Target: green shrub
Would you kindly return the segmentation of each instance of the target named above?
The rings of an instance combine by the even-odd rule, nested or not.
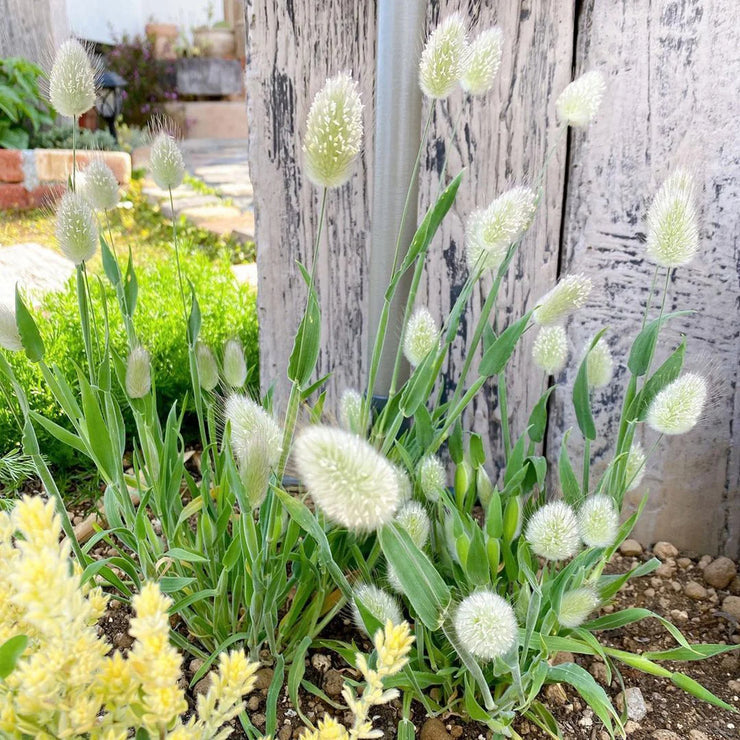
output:
[[[159,258],[137,268],[139,295],[135,317],[137,331],[151,354],[156,377],[160,410],[165,414],[174,402],[182,403],[190,387],[187,344],[185,340],[179,297],[172,291],[178,280],[174,256],[168,250]],[[258,357],[255,291],[249,286],[236,283],[227,260],[222,258],[212,262],[207,256],[194,251],[184,259],[184,270],[201,298],[203,317],[202,339],[218,354],[225,340],[236,336],[243,342],[250,374],[248,383],[258,385]],[[80,325],[74,279],[63,292],[47,295],[34,313],[48,351],[47,360],[63,369],[68,379],[74,378],[74,366],[84,366],[84,347]],[[63,416],[37,364],[29,363],[22,353],[9,355],[9,359],[35,410],[61,424]],[[12,450],[20,441],[20,430],[9,407],[3,403],[0,408],[0,454]],[[113,347],[125,355],[126,339],[122,320],[115,304],[115,292],[104,280]],[[40,432],[46,457],[54,464],[66,467],[84,460],[51,437]],[[95,315],[102,317],[101,283],[93,278],[91,282]],[[127,431],[133,428],[127,419]]]
[[[61,149],[73,149],[73,137],[70,125],[56,126],[45,128],[32,136],[30,142],[30,148]],[[78,149],[102,151],[116,151],[121,149],[111,134],[103,129],[93,131],[85,128],[78,128],[75,133],[74,145]]]
[[[0,59],[0,148],[28,148],[30,133],[38,131],[41,126],[51,124],[53,112],[48,102],[44,100],[40,92],[38,82],[43,73],[40,67],[21,57]]]

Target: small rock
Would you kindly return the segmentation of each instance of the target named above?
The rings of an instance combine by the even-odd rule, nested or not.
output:
[[[420,740],[451,740],[452,736],[447,731],[443,722],[437,718],[428,718],[421,727],[420,736]]]
[[[210,673],[209,673],[196,683],[194,687],[193,692],[195,696],[201,695],[205,696],[210,688],[212,683],[212,677]]]
[[[722,610],[736,619],[740,621],[740,596],[729,595],[722,601]]]
[[[253,724],[260,728],[260,729],[264,728],[266,721],[266,716],[260,713],[259,714],[255,714],[250,718]]]
[[[682,557],[677,560],[678,565],[682,570],[686,570],[692,567],[693,563],[691,559],[687,557]]]
[[[633,734],[640,729],[640,725],[632,720],[627,720],[624,726],[625,732],[628,736],[629,735]]]
[[[113,640],[113,645],[121,650],[128,650],[134,644],[134,639],[126,632],[119,632],[114,635]]]
[[[654,588],[650,587],[650,588],[645,589],[644,594],[647,599],[651,599],[655,597],[656,592]]]
[[[341,694],[344,684],[344,679],[341,673],[335,669],[331,669],[324,675],[323,687],[326,693],[330,696],[338,696]]]
[[[740,695],[740,680],[732,679],[728,683],[729,690],[735,693]]]
[[[196,674],[204,664],[204,660],[199,658],[194,658],[189,662],[188,669],[191,675]]]
[[[626,709],[628,718],[638,722],[642,720],[647,714],[647,707],[644,698],[640,689],[636,687],[628,687],[624,692],[620,692],[616,698],[617,705],[620,711],[624,711],[626,702]]]
[[[606,665],[599,661],[595,661],[590,665],[589,671],[594,678],[600,683],[605,686],[609,686],[608,674]]]
[[[453,738],[457,738],[461,737],[463,733],[463,729],[461,726],[457,725],[453,725],[449,730],[450,734]]]
[[[700,559],[697,565],[698,569],[704,570],[712,561],[712,557],[708,555],[703,555]]]
[[[254,688],[258,690],[264,690],[268,689],[272,681],[274,673],[273,669],[269,668],[260,668],[255,675],[256,680]]]
[[[697,729],[692,729],[689,733],[689,740],[710,740],[709,736],[702,731]]]
[[[678,550],[673,544],[663,541],[659,541],[653,547],[653,554],[660,559],[664,561],[670,558],[675,558],[679,555]]]
[[[316,653],[311,658],[311,664],[313,668],[322,672],[328,671],[332,666],[331,658],[328,655]]]
[[[672,578],[676,572],[676,568],[675,561],[671,559],[668,559],[655,569],[655,575],[661,578]]]
[[[732,581],[737,573],[737,568],[734,562],[729,558],[722,556],[712,561],[704,570],[704,580],[711,586],[722,589],[726,588]]]
[[[670,611],[671,618],[674,622],[683,623],[688,622],[688,616],[687,612],[683,610],[674,609]]]
[[[260,708],[261,698],[259,695],[251,695],[247,701],[246,705],[249,710],[253,712]]]
[[[292,736],[293,729],[290,723],[285,723],[280,729],[278,733],[278,740],[289,740]]]
[[[571,663],[575,661],[573,653],[566,651],[557,652],[551,660],[551,665],[556,666],[565,663]]]
[[[633,539],[627,539],[620,545],[619,550],[622,555],[630,557],[636,557],[641,555],[643,551],[641,544],[637,541]]]
[[[683,740],[679,735],[672,731],[667,729],[659,729],[654,732],[651,736],[651,740]]]
[[[561,684],[557,683],[547,685],[544,693],[549,702],[557,706],[561,706],[567,703],[567,695]]]
[[[731,594],[736,595],[740,595],[740,576],[735,576],[727,587]]]
[[[707,590],[700,584],[694,581],[689,581],[684,588],[684,592],[687,597],[693,600],[698,601],[707,598]]]

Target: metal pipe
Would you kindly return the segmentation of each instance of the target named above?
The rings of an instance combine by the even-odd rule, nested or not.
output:
[[[369,360],[392,267],[394,253],[405,200],[420,141],[422,98],[418,82],[418,68],[426,8],[426,0],[378,0],[375,114],[374,175],[370,257],[369,262]],[[386,395],[390,385],[395,355],[395,341],[399,338],[408,285],[401,284],[392,306],[389,323],[389,341],[381,359],[375,389],[376,395]],[[417,219],[418,184],[413,182],[401,240],[401,260],[415,232]]]

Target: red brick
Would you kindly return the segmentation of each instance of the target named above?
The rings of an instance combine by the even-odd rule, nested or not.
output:
[[[19,183],[23,182],[24,176],[22,165],[22,156],[21,151],[0,149],[0,182],[11,183]]]
[[[22,185],[7,183],[0,183],[0,210],[19,209],[27,208],[29,203],[29,193]]]
[[[41,185],[28,193],[28,208],[34,208],[52,206],[59,199],[66,189],[66,185],[61,183],[55,183],[57,184]]]

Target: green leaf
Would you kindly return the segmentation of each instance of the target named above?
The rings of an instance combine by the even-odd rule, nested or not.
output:
[[[734,707],[720,699],[710,691],[693,679],[679,672],[675,672],[671,674],[671,679],[674,684],[688,693],[708,703],[734,713],[739,711]]]
[[[642,376],[647,372],[650,361],[653,355],[659,332],[663,323],[675,317],[690,315],[694,311],[678,311],[663,316],[648,323],[637,336],[632,346],[628,362],[628,367],[631,373],[636,376]]]
[[[662,651],[642,653],[643,657],[651,660],[682,661],[689,661],[700,660],[736,650],[740,649],[740,645],[710,644],[694,644],[689,648],[681,647]]]
[[[484,354],[479,367],[479,375],[489,377],[498,374],[504,368],[515,348],[518,341],[528,325],[532,312],[530,311],[503,331]]]
[[[277,723],[277,703],[283,686],[284,670],[285,661],[283,655],[278,655],[275,662],[273,678],[269,686],[266,702],[266,722],[265,735],[274,737],[276,735]]]
[[[138,294],[138,282],[136,276],[132,254],[130,246],[129,249],[129,256],[126,274],[124,282],[124,294],[126,303],[126,307],[129,317],[133,317],[136,306]]]
[[[21,295],[17,284],[16,283],[15,294],[16,322],[22,345],[29,360],[34,363],[39,362],[43,359],[45,352],[45,348],[36,324],[31,314],[28,310]]]
[[[196,582],[196,579],[191,577],[171,576],[165,576],[159,578],[158,582],[162,593],[169,594],[179,591]]]
[[[317,363],[320,346],[321,318],[320,309],[315,289],[310,287],[306,310],[301,320],[290,356],[287,374],[289,379],[301,387],[307,385]],[[311,286],[311,278],[303,266],[299,264],[298,266],[308,286]]]
[[[24,635],[16,635],[3,643],[0,647],[0,680],[6,679],[12,672],[28,644],[28,637]]]
[[[174,547],[164,553],[162,557],[191,563],[196,562],[205,563],[210,562],[209,559],[194,551],[179,547]]]
[[[567,445],[570,429],[564,435],[558,460],[558,467],[561,486],[565,502],[572,506],[578,504],[581,499],[581,492],[580,485],[571,464],[568,453]]]
[[[105,273],[112,285],[117,286],[121,283],[121,274],[119,266],[102,233],[99,237],[101,248],[102,263]]]
[[[646,418],[649,407],[656,395],[667,385],[678,377],[682,368],[685,354],[686,344],[685,336],[679,345],[674,351],[650,378],[631,405],[627,415],[628,420],[642,420]]]
[[[399,408],[406,418],[411,417],[421,405],[426,401],[430,388],[433,384],[438,374],[436,353],[432,350],[424,359],[420,365],[416,367],[411,377],[405,385],[403,390]]]
[[[429,559],[413,542],[407,532],[394,522],[381,528],[378,532],[378,538],[382,549],[388,561],[392,565],[404,592],[416,613],[427,628],[431,630],[438,630],[451,599],[450,590]]]
[[[579,428],[586,439],[591,440],[596,440],[596,430],[591,408],[590,390],[588,380],[588,356],[606,330],[602,329],[593,339],[579,367],[572,394],[574,409]]]
[[[194,347],[197,341],[200,332],[202,320],[200,307],[197,298],[194,285],[193,285],[192,281],[188,280],[191,292],[191,309],[188,321],[188,339],[191,347]]]
[[[529,437],[531,441],[537,443],[542,442],[547,423],[547,406],[549,398],[556,387],[553,385],[546,390],[540,398],[530,414],[527,431]]]

